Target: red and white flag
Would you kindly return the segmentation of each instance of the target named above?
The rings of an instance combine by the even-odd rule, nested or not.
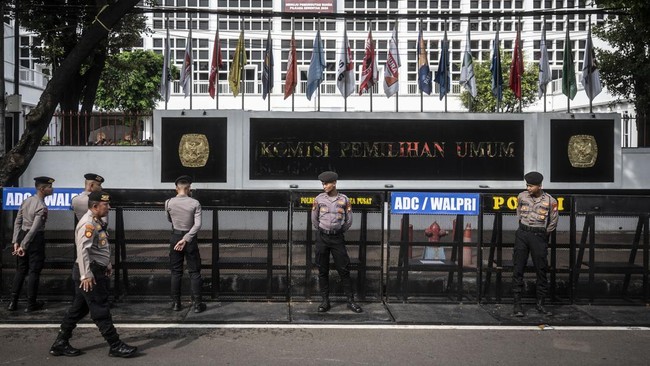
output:
[[[218,29],[215,34],[215,38],[212,57],[209,79],[209,95],[214,99],[215,95],[216,87],[218,80],[218,72],[223,66],[221,51],[219,35]]]
[[[378,70],[375,49],[374,42],[372,38],[372,34],[370,30],[365,45],[365,52],[363,62],[362,71],[359,89],[359,96],[365,91],[369,90],[378,82]]]

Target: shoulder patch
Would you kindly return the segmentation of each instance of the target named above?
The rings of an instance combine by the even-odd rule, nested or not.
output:
[[[95,229],[95,225],[91,224],[86,224],[85,227],[85,231],[84,236],[88,238],[92,237],[93,234]]]

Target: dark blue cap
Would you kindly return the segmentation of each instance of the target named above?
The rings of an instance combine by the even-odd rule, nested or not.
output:
[[[524,178],[527,184],[534,185],[541,185],[543,180],[543,176],[540,172],[533,171],[526,174],[525,174]]]
[[[40,184],[51,184],[55,181],[53,178],[45,176],[34,177],[35,183]]]
[[[88,197],[89,201],[102,202],[110,202],[110,196],[107,192],[101,191],[94,191],[96,192],[91,192]]]
[[[97,174],[93,173],[88,173],[84,175],[84,178],[87,180],[93,180],[100,183],[103,183],[105,179],[101,176]]]
[[[330,171],[326,171],[319,174],[318,178],[321,182],[326,183],[332,182],[338,180],[338,175],[336,172]]]

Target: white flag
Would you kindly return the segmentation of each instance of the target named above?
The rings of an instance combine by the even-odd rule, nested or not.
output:
[[[355,80],[354,65],[346,31],[344,31],[344,37],[339,57],[337,72],[337,86],[343,97],[346,98],[354,92],[355,86]]]
[[[548,82],[549,84],[552,80],[552,76],[551,74],[547,48],[546,43],[546,36],[545,21],[543,24],[542,35],[540,43],[539,75],[538,76],[539,84],[539,88],[538,92],[539,98],[542,98],[545,93]]]
[[[190,94],[191,80],[192,66],[191,47],[191,38],[188,37],[186,43],[186,47],[183,64],[181,68],[180,78],[180,82],[185,96],[186,97]]]
[[[468,25],[466,46],[463,61],[459,83],[465,88],[469,91],[470,94],[474,99],[477,95],[477,90],[476,79],[474,71],[472,53],[471,55],[470,36],[470,30]]]
[[[389,42],[389,49],[385,67],[384,68],[384,90],[387,97],[390,97],[399,91],[399,68],[401,65],[398,48],[397,33],[397,24],[396,24],[391,38]]]
[[[169,36],[165,40],[165,47],[163,51],[164,62],[163,63],[163,68],[161,78],[161,83],[159,91],[161,98],[167,102],[168,102],[170,97],[170,92],[171,76],[169,68],[169,57],[170,53],[169,44]]]
[[[595,57],[595,53],[592,42],[591,31],[589,30],[585,49],[581,82],[584,87],[586,93],[590,100],[593,100],[602,90],[602,89],[598,67]]]

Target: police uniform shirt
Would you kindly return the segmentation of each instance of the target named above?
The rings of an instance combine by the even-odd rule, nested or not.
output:
[[[197,234],[200,229],[202,224],[201,217],[202,212],[200,203],[195,199],[185,195],[169,198],[165,203],[165,209],[168,219],[172,224],[173,229],[176,230],[187,232],[183,237],[186,242],[190,242]]]
[[[316,197],[312,209],[312,223],[314,228],[328,231],[343,232],[347,231],[352,226],[352,218],[351,205],[348,197],[343,194],[338,193],[336,197],[330,197],[327,193],[323,192]]]
[[[539,197],[533,197],[527,190],[518,194],[518,200],[517,215],[521,224],[532,227],[539,227],[546,228],[546,232],[549,233],[555,230],[558,220],[558,205],[557,200],[543,191]]]
[[[79,220],[89,211],[88,204],[88,197],[91,192],[83,191],[72,199],[71,205],[77,219]]]
[[[76,262],[79,268],[81,280],[94,277],[90,268],[90,263],[95,262],[101,266],[110,267],[110,247],[106,230],[102,226],[101,221],[94,217],[90,209],[81,219],[77,225],[75,231],[75,241],[77,253],[77,258]]]
[[[26,231],[25,236],[19,244],[23,249],[27,249],[29,244],[38,231],[44,231],[48,213],[47,207],[42,199],[36,195],[34,195],[24,200],[19,209],[14,225],[14,229],[12,243],[17,243],[20,230]]]

